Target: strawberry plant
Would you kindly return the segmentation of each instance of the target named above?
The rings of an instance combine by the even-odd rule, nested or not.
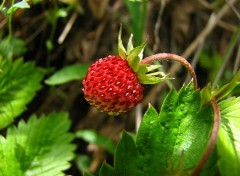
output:
[[[240,72],[237,73],[231,82],[216,90],[212,90],[210,84],[201,90],[198,88],[196,75],[190,64],[183,58],[177,55],[169,53],[162,53],[150,56],[143,59],[141,57],[145,43],[139,46],[134,48],[131,41],[133,36],[130,37],[127,50],[123,47],[120,29],[119,36],[119,56],[109,56],[96,61],[89,69],[83,83],[85,97],[87,101],[101,111],[114,115],[128,111],[142,101],[143,84],[156,84],[167,79],[167,75],[157,71],[153,72],[158,66],[150,64],[154,61],[170,60],[180,62],[188,70],[192,77],[192,81],[188,85],[184,85],[179,91],[172,89],[165,99],[159,113],[151,104],[145,113],[137,134],[132,134],[128,132],[124,131],[115,151],[113,167],[104,162],[99,172],[99,175],[183,175],[223,175],[228,175],[228,172],[236,176],[239,172],[239,136],[238,132],[239,118],[239,109],[240,101],[239,97],[232,97],[225,99],[239,84]],[[228,157],[230,157],[233,165],[227,163]],[[159,74],[163,76],[162,78],[158,77]],[[85,175],[92,175],[86,172]]]
[[[0,10],[6,17],[8,35],[1,35],[0,50],[0,176],[42,176],[71,175],[82,172],[83,175],[118,176],[124,175],[135,176],[147,175],[151,176],[166,175],[173,175],[184,176],[191,175],[238,176],[240,172],[240,100],[239,96],[234,96],[234,92],[239,91],[240,81],[240,72],[238,71],[229,82],[216,88],[215,83],[209,83],[203,89],[199,88],[196,74],[192,66],[184,57],[171,53],[148,54],[144,52],[147,42],[141,44],[143,36],[147,9],[147,1],[141,1],[123,0],[124,3],[129,10],[133,25],[128,26],[135,36],[131,35],[125,49],[121,38],[122,32],[121,27],[118,36],[118,54],[114,53],[95,61],[92,65],[83,63],[71,64],[57,70],[50,65],[55,61],[52,53],[56,48],[56,34],[63,29],[58,29],[58,21],[68,16],[72,9],[82,13],[80,1],[61,1],[64,5],[60,5],[57,0],[47,4],[47,12],[39,18],[45,20],[50,27],[47,39],[42,41],[46,51],[44,65],[23,58],[28,49],[27,43],[35,38],[35,33],[27,42],[18,35],[14,36],[12,24],[13,15],[17,10],[30,8],[32,4],[41,4],[42,0],[34,0],[30,3],[26,0],[8,2],[4,0],[0,6]],[[167,61],[178,62],[187,69],[192,78],[190,82],[178,89],[172,88],[163,100],[159,98],[161,107],[149,104],[135,133],[129,130],[123,130],[119,141],[114,141],[92,129],[82,129],[86,126],[73,125],[76,121],[72,116],[67,103],[60,111],[51,107],[47,112],[39,110],[35,112],[36,107],[29,103],[34,102],[35,106],[39,106],[43,94],[48,93],[60,98],[56,105],[62,104],[70,99],[77,108],[78,116],[82,117],[82,110],[86,111],[84,106],[78,104],[59,87],[75,81],[82,100],[96,108],[94,112],[100,111],[99,116],[106,115],[108,119],[121,120],[122,115],[129,113],[144,100],[145,92],[149,87],[173,79],[170,73],[164,73],[160,62]],[[102,163],[105,158],[96,159],[99,165],[94,170],[90,168],[91,156],[86,152],[81,152],[93,149],[105,150],[107,154],[114,156],[113,160],[107,160]],[[58,40],[59,45],[63,43],[77,17],[77,12],[74,11]],[[213,64],[207,65],[209,55],[205,54],[201,64],[207,69],[211,69]],[[219,56],[214,54],[212,63],[217,63]],[[89,8],[96,8],[95,1],[91,1]],[[91,32],[87,40],[91,40],[95,33]],[[82,41],[85,47],[90,44],[86,41]],[[91,120],[93,124],[98,124],[97,119]],[[132,40],[139,46],[134,48]],[[239,27],[234,33],[239,35]],[[215,75],[216,69],[209,75]],[[69,92],[76,91],[76,89],[69,89]],[[233,35],[234,41],[239,39]],[[97,33],[101,33],[102,26]],[[150,55],[144,59],[143,55]],[[51,96],[47,106],[51,103]],[[37,94],[40,98],[34,99]]]

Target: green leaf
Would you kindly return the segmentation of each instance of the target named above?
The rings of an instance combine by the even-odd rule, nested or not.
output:
[[[13,5],[8,9],[7,14],[13,14],[17,9],[21,9],[30,8],[29,4],[24,0],[23,0],[19,2],[18,2]]]
[[[0,175],[15,176],[23,176],[27,175],[36,176],[60,176],[66,175],[62,172],[70,167],[69,161],[74,158],[74,153],[75,145],[69,143],[73,140],[74,135],[69,133],[68,132],[71,122],[68,117],[67,113],[52,113],[47,116],[43,115],[39,118],[33,116],[29,119],[27,123],[22,120],[19,122],[18,127],[12,126],[8,128],[6,138],[1,135],[0,142]]]
[[[223,176],[227,176],[231,173],[231,176],[238,176],[240,172],[240,135],[239,131],[240,127],[240,97],[236,98],[237,97],[232,97],[219,103],[219,107],[221,112],[221,126],[219,131],[217,144],[218,152],[220,156],[219,162],[219,168],[220,172]]]
[[[171,91],[166,98],[162,106],[159,117],[156,111],[151,106],[144,116],[142,123],[141,123],[137,137],[137,147],[142,156],[141,163],[145,163],[141,167],[144,171],[145,174],[153,175],[157,173],[159,175],[172,175],[177,172],[178,174],[187,172],[197,164],[203,153],[208,142],[209,133],[211,129],[212,125],[213,112],[210,105],[200,110],[200,104],[201,100],[199,91],[194,91],[192,82],[190,85],[183,87],[179,93],[174,90]]]
[[[155,76],[148,75],[142,74],[138,74],[138,78],[141,83],[144,84],[156,84],[161,82],[164,78],[162,78]]]
[[[4,61],[0,62],[0,129],[2,129],[8,125],[13,122],[14,118],[21,114],[25,109],[27,104],[32,100],[35,95],[37,90],[38,90],[42,87],[40,83],[43,77],[42,73],[35,67],[33,63],[29,62],[24,63],[21,59],[19,59],[13,62],[9,60],[5,59]]]
[[[207,86],[206,86],[202,89],[200,93],[201,95],[201,106],[203,106],[207,104],[210,104],[210,102],[212,98],[212,93],[211,84],[209,83],[208,82]]]
[[[101,167],[99,173],[100,176],[116,176],[116,174],[114,168],[108,164],[104,162]]]
[[[22,39],[13,37],[6,37],[0,41],[0,59],[1,57],[5,59],[6,59],[14,57],[19,57],[23,55],[27,50],[25,42]]]
[[[160,114],[150,105],[144,116],[137,134],[136,143],[130,134],[124,132],[122,137],[117,147],[115,155],[114,168],[117,175],[188,175],[197,164],[206,148],[213,121],[213,111],[211,105],[201,108],[201,99],[199,90],[195,91],[192,81],[191,84],[182,87],[182,89],[178,92],[173,89],[165,99],[161,109]],[[216,162],[215,158],[211,158],[211,161],[209,161],[207,167],[215,166]],[[211,170],[211,172],[216,172],[215,170]]]
[[[171,92],[165,100],[160,113],[160,125],[163,130],[164,128],[163,141],[164,145],[161,149],[165,151],[164,157],[166,163],[167,158],[171,156],[174,168],[178,165],[183,154],[184,159],[184,163],[182,164],[184,169],[189,169],[195,166],[198,162],[208,142],[208,136],[212,126],[213,113],[210,105],[202,109],[200,107],[201,100],[199,91],[194,91],[192,82],[189,86],[183,87],[179,93],[174,92],[176,91]]]
[[[233,78],[231,81],[231,82],[228,83],[221,87],[219,90],[215,91],[214,90],[213,97],[215,97],[216,100],[220,100],[224,98],[230,94],[235,88],[236,87],[239,85],[240,85],[240,71],[238,71],[238,72]]]
[[[84,171],[89,171],[90,166],[91,162],[91,159],[89,155],[77,155],[76,160],[75,160],[78,170],[82,173]]]
[[[130,14],[131,20],[130,25],[129,23],[130,30],[131,28],[131,33],[133,33],[135,37],[134,38],[134,42],[136,45],[140,45],[142,42],[144,33],[145,25],[147,10],[147,5],[148,1],[146,0],[140,0],[136,1],[128,0],[124,0],[124,2],[127,6]]]
[[[211,84],[209,84],[204,88],[201,91],[202,102],[202,106],[206,104],[210,104],[210,100],[213,98],[218,101],[221,100],[233,92],[236,87],[240,85],[240,70],[233,78],[230,82],[221,87],[220,89],[212,91],[211,86]]]
[[[73,64],[75,65],[66,66],[63,68],[57,71],[51,76],[47,79],[45,81],[46,84],[51,85],[59,85],[75,80],[82,80],[85,76],[89,67],[89,65],[87,64]]]
[[[114,153],[116,146],[113,142],[114,141],[112,141],[106,137],[101,135],[95,131],[93,130],[79,130],[81,131],[77,131],[75,134],[77,138],[80,138],[86,141],[87,142],[98,145],[102,147],[112,154]]]
[[[115,155],[114,167],[115,169],[116,175],[137,175],[139,176],[144,174],[141,172],[140,165],[138,158],[139,154],[136,147],[135,142],[131,135],[126,132],[124,132],[120,141],[117,147]]]
[[[165,166],[162,161],[163,160],[162,156],[162,152],[164,152],[162,149],[162,140],[161,135],[163,132],[159,125],[159,119],[158,114],[155,109],[151,106],[150,105],[148,109],[147,112],[146,112],[142,121],[138,132],[136,141],[138,150],[141,155],[141,161],[140,159],[141,166],[140,167],[143,171],[145,176],[146,175],[163,175]]]

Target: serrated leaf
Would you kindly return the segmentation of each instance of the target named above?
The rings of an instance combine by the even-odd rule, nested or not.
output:
[[[162,106],[159,117],[156,111],[151,106],[142,120],[137,137],[137,147],[142,156],[141,163],[145,163],[141,167],[144,171],[150,175],[172,175],[177,172],[178,174],[186,172],[197,164],[200,159],[205,148],[208,142],[208,138],[212,125],[213,112],[210,105],[200,110],[200,104],[201,100],[199,91],[193,91],[193,84],[183,87],[179,93],[174,90],[171,91],[166,98]]]
[[[164,78],[162,78],[155,76],[148,75],[142,74],[138,74],[138,80],[143,84],[156,84],[161,82]]]
[[[13,14],[17,9],[21,9],[30,8],[29,4],[24,0],[23,0],[19,2],[18,2],[13,5],[8,9],[7,14]]]
[[[76,64],[72,65],[66,66],[65,67],[57,71],[51,76],[47,79],[45,81],[46,84],[51,85],[59,85],[75,80],[82,80],[85,76],[89,67],[89,65],[87,64]]]
[[[96,131],[92,130],[79,130],[81,131],[77,131],[75,134],[77,138],[80,138],[86,141],[87,142],[98,145],[102,147],[108,151],[109,152],[113,154],[115,151],[116,145],[112,142],[114,141],[112,141],[106,137],[99,134]]]
[[[73,134],[68,133],[70,126],[70,121],[66,113],[52,113],[47,116],[43,115],[39,118],[32,116],[26,124],[23,120],[19,122],[18,127],[12,126],[8,128],[6,138],[1,136],[0,141],[0,175],[14,176],[18,175],[19,176],[31,175],[32,176],[53,176],[51,175],[59,176],[64,175],[63,171],[69,168],[70,164],[69,162],[74,156],[73,152],[75,148],[75,145],[69,143],[73,140]]]
[[[21,114],[25,109],[27,104],[32,100],[35,95],[36,91],[40,89],[41,85],[40,83],[43,77],[42,73],[35,67],[33,63],[29,62],[24,63],[21,59],[19,59],[13,62],[6,59],[0,63],[0,71],[1,69],[0,78],[0,129],[4,128],[12,122],[13,122],[14,118]]]
[[[159,121],[158,114],[155,109],[151,106],[150,105],[147,111],[148,112],[146,112],[142,121],[138,132],[136,141],[138,150],[141,155],[141,161],[140,159],[141,166],[139,167],[143,169],[144,175],[162,175],[164,172],[165,165],[162,164],[162,152],[164,152],[161,147],[162,147],[162,142],[161,135],[163,132],[159,125]]]
[[[104,162],[101,167],[99,173],[100,176],[116,176],[116,174],[114,168],[108,164]]]
[[[117,176],[118,175],[139,175],[137,176],[143,175],[139,166],[140,166],[139,159],[139,154],[136,147],[135,142],[131,135],[126,132],[124,132],[120,141],[118,144],[115,155],[114,168]]]
[[[161,147],[166,151],[166,155],[162,157],[166,159],[171,156],[172,160],[173,167],[177,166],[181,160],[183,154],[184,160],[182,165],[184,170],[192,168],[197,164],[200,159],[203,152],[208,142],[208,136],[212,126],[213,113],[210,105],[202,109],[200,107],[201,100],[199,91],[194,91],[192,82],[190,85],[182,87],[181,92],[177,93],[173,91],[165,100],[160,112],[160,124],[162,129],[164,129],[164,137],[163,142],[165,145]]]
[[[220,172],[223,176],[228,176],[229,174],[232,176],[238,176],[240,172],[240,135],[239,131],[240,127],[240,97],[232,97],[219,103],[219,107],[221,112],[221,125],[218,136],[217,146],[220,157],[218,164]]]

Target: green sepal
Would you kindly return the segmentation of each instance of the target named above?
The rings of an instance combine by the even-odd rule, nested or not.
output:
[[[141,74],[146,74],[148,71],[147,65],[148,66],[147,64],[141,64],[140,66],[139,64],[138,73]]]
[[[122,26],[120,26],[120,28],[118,38],[118,49],[119,55],[122,59],[126,60],[128,64],[136,74],[138,78],[139,82],[140,82],[143,84],[156,84],[160,82],[165,79],[166,79],[167,75],[162,72],[152,72],[153,70],[155,70],[161,67],[160,65],[156,65],[140,64],[141,61],[143,57],[143,52],[146,45],[146,42],[145,42],[138,46],[134,48],[132,41],[133,37],[133,35],[130,36],[127,47],[127,51],[123,45],[122,38],[121,40],[122,30]],[[161,78],[154,76],[156,75],[160,75],[162,76]],[[153,73],[146,74],[149,72],[151,72]]]
[[[145,47],[146,43],[145,43],[141,44],[142,45],[136,47],[130,51],[128,56],[127,57],[127,61],[129,65],[133,70],[135,72],[139,71],[138,70],[142,55],[144,47]]]
[[[127,50],[128,55],[132,49],[134,49],[132,41],[133,35],[134,34],[131,34],[128,42],[127,49]]]
[[[127,59],[128,63],[133,62],[131,61],[137,57],[140,57],[138,58],[142,59],[142,56],[141,56],[143,52],[145,45],[146,47],[146,42],[145,42],[140,45],[134,48],[130,51],[128,56]]]
[[[143,74],[139,74],[138,77],[139,81],[143,84],[156,84],[161,82],[164,78],[161,78],[154,76]]]
[[[160,75],[164,77],[168,76],[163,72],[159,71],[156,72],[146,74],[148,75],[155,76],[156,75]],[[173,79],[172,77],[171,79]]]
[[[128,63],[131,68],[132,68],[135,73],[137,72],[139,68],[140,59],[137,55],[136,57],[132,58]]]
[[[123,45],[121,37],[122,33],[122,26],[120,26],[118,38],[118,52],[120,57],[124,59],[128,58],[127,57],[127,53],[126,50]]]
[[[158,69],[162,67],[162,65],[150,65],[147,67],[148,71],[149,72],[150,72],[154,70]]]

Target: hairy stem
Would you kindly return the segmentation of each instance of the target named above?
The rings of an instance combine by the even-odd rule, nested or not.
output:
[[[191,175],[193,176],[197,176],[200,175],[201,170],[203,169],[205,164],[206,164],[207,160],[210,156],[210,155],[213,150],[217,140],[219,128],[220,126],[221,117],[219,108],[217,103],[215,99],[212,99],[211,102],[214,112],[214,120],[213,127],[209,141],[207,147],[198,164]]]
[[[194,89],[196,90],[198,87],[197,82],[197,78],[193,68],[189,62],[184,58],[178,55],[169,53],[159,53],[145,58],[139,63],[142,64],[149,64],[154,61],[158,61],[169,60],[176,61],[180,63],[185,66],[185,67],[189,72],[190,73],[194,83]]]

